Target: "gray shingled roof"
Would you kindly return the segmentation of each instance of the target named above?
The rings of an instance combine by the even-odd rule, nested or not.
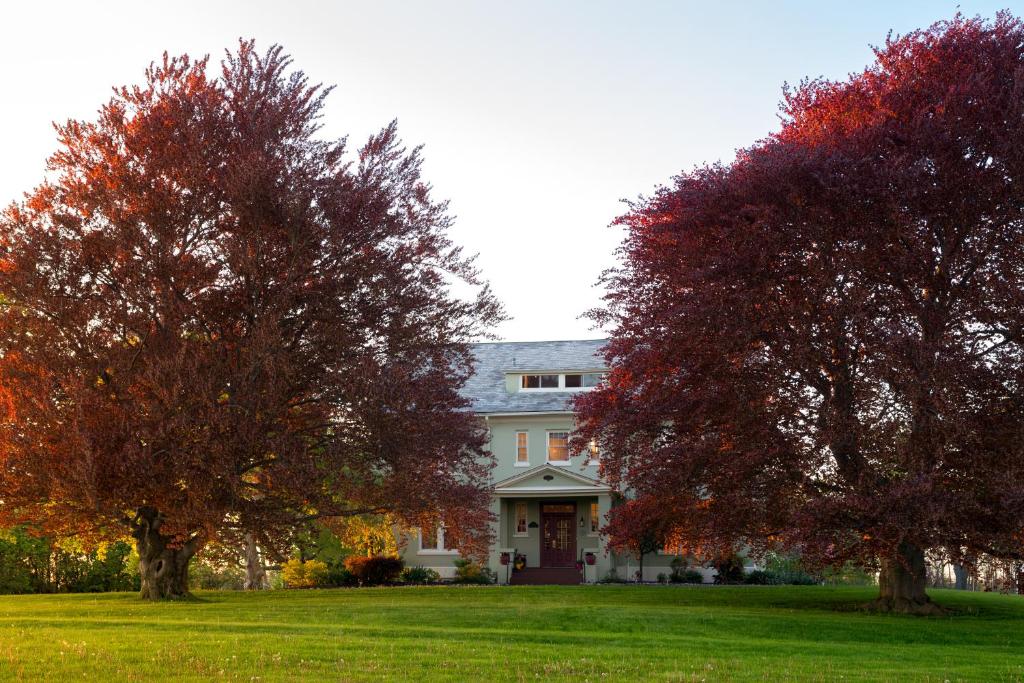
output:
[[[507,393],[505,386],[505,374],[511,372],[540,371],[562,372],[571,371],[596,371],[606,369],[603,359],[597,352],[607,339],[591,340],[479,343],[471,346],[477,362],[475,374],[466,383],[462,393],[472,402],[472,409],[479,413],[567,411],[567,400],[574,395],[570,392],[525,392]]]

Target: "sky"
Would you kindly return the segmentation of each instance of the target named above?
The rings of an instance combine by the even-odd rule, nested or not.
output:
[[[961,13],[990,17],[1003,7],[1022,15],[1022,2],[921,1],[687,2],[520,1],[516,2],[310,2],[305,0],[228,2],[35,2],[6,4],[0,24],[0,58],[3,99],[0,114],[0,205],[18,199],[43,178],[46,157],[56,149],[52,121],[92,118],[115,85],[140,83],[146,66],[165,52],[219,58],[241,38],[254,38],[261,47],[280,43],[312,81],[337,86],[326,104],[324,136],[349,136],[352,149],[394,118],[407,145],[423,145],[425,178],[457,217],[451,238],[478,257],[478,266],[511,317],[494,332],[500,339],[519,341],[602,337],[582,314],[601,303],[600,273],[616,264],[615,250],[624,234],[610,223],[626,209],[622,201],[647,195],[679,173],[705,163],[731,160],[736,152],[776,129],[782,86],[809,77],[842,78],[868,64],[890,30],[900,34]]]

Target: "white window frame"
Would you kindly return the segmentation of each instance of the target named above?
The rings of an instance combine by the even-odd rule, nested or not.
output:
[[[598,502],[592,502],[590,506],[589,513],[590,517],[587,534],[588,537],[598,537],[600,534],[600,507]],[[594,525],[595,519],[597,520],[597,530],[594,529]],[[595,517],[595,505],[597,514],[596,518]]]
[[[458,549],[445,549],[444,526],[439,524],[437,531],[437,540],[438,548],[431,548],[427,549],[423,548],[423,536],[422,529],[417,528],[418,544],[418,554],[430,556],[451,555],[458,555]]]
[[[546,431],[546,442],[545,455],[546,463],[555,466],[570,466],[572,461],[572,454],[569,449],[569,443],[570,435],[572,430],[568,429],[553,429]],[[566,435],[566,460],[562,461],[550,459],[550,452],[551,448],[550,443],[551,439],[551,435],[556,433]]]
[[[529,434],[528,430],[517,430],[515,433],[514,454],[515,452],[514,463],[515,467],[530,467],[529,456]],[[519,460],[519,435],[525,435],[526,460],[522,461]]]
[[[513,520],[514,524],[513,529],[513,537],[529,537],[529,510],[527,502],[523,501],[515,501],[513,508]],[[525,520],[525,531],[522,532],[518,531],[519,512],[520,507],[521,505],[524,513],[522,518]]]
[[[565,375],[580,375],[595,374],[605,376],[607,372],[581,371],[574,371],[570,372],[529,372],[518,374],[518,390],[524,392],[573,392],[592,391],[597,387],[565,387]],[[534,376],[537,375],[558,375],[558,387],[549,387],[543,388],[539,387],[533,388],[523,387],[523,379],[527,376]]]

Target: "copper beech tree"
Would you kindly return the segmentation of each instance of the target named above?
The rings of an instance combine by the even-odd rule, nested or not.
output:
[[[447,233],[450,222],[445,203],[434,202],[421,176],[419,151],[402,148],[392,123],[350,156],[344,143],[318,137],[326,90],[309,83],[277,46],[262,54],[247,41],[224,59],[218,74],[205,59],[167,58],[149,68],[142,86],[118,88],[94,121],[71,121],[58,127],[60,147],[50,160],[48,180],[3,215],[0,272],[0,382],[5,395],[0,454],[0,523],[32,522],[53,533],[134,536],[140,556],[143,596],[156,599],[186,594],[188,562],[205,544],[231,531],[272,543],[304,518],[387,512],[405,524],[444,522],[471,552],[486,542],[488,457],[484,434],[458,393],[472,366],[467,343],[501,317],[500,307]],[[461,281],[471,297],[455,297],[450,286]]]
[[[746,542],[755,551],[780,546],[799,551],[806,562],[819,566],[854,562],[881,569],[878,609],[926,613],[940,611],[925,594],[925,550],[942,547],[962,561],[978,553],[1013,559],[1024,555],[1024,26],[1009,13],[988,21],[959,17],[922,31],[888,39],[871,67],[841,83],[814,79],[786,93],[781,130],[738,154],[734,163],[696,169],[634,205],[619,221],[627,230],[619,267],[606,274],[607,306],[595,316],[614,330],[606,351],[611,373],[603,389],[580,398],[581,439],[600,439],[606,477],[635,493],[635,500],[614,512],[608,530],[619,545],[653,527],[668,542],[714,554]]]

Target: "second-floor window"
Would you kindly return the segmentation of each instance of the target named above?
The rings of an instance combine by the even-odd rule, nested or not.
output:
[[[528,432],[524,431],[516,432],[516,465],[525,465],[529,464],[528,442]]]
[[[547,461],[551,463],[560,464],[569,464],[569,432],[565,431],[552,431],[547,433]]]

